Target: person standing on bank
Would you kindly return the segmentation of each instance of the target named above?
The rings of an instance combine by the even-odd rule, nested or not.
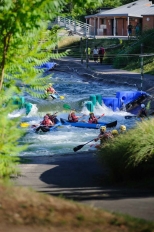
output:
[[[139,23],[137,23],[135,28],[135,32],[137,39],[139,36],[140,32],[140,28]]]
[[[96,45],[95,48],[93,50],[93,58],[95,63],[98,63],[98,50]]]
[[[131,35],[132,37],[132,27],[133,29],[131,22],[128,26],[128,39],[129,39]]]
[[[88,63],[89,61],[91,52],[91,48],[89,47],[88,46],[85,50],[85,52],[87,56],[87,58],[86,56]]]
[[[100,64],[104,63],[103,62],[104,55],[105,53],[105,49],[102,47],[104,46],[100,47],[99,52]]]

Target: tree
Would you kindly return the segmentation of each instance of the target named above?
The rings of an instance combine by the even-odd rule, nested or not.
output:
[[[91,0],[84,0],[86,1],[78,0],[79,1],[74,0],[68,1],[70,0],[66,0],[66,5],[64,7],[63,12],[68,14],[69,15],[73,17],[76,17],[80,15],[86,15],[87,10],[90,9],[95,9],[102,5],[103,4],[103,0],[97,0],[99,1]]]
[[[33,94],[33,90],[40,90],[42,83],[46,80],[43,78],[38,80],[36,77],[41,75],[41,71],[36,69],[34,65],[39,65],[49,60],[52,55],[51,50],[55,44],[56,39],[55,35],[58,28],[56,28],[54,32],[46,30],[47,24],[47,20],[56,16],[62,6],[62,0],[55,1],[43,0],[45,1],[35,0],[4,0],[0,2],[0,94],[0,105],[1,109],[0,120],[0,134],[1,138],[0,145],[0,177],[4,177],[8,176],[15,171],[14,164],[18,161],[17,154],[26,147],[19,144],[20,138],[26,133],[20,129],[20,119],[8,119],[8,113],[17,108],[12,103],[11,97],[16,94],[22,95],[26,88],[30,91],[28,92]],[[26,87],[22,88],[22,86]]]

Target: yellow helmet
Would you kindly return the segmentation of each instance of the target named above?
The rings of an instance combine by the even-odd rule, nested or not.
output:
[[[52,86],[52,83],[49,83],[49,86]]]
[[[126,126],[125,125],[121,125],[120,128],[121,131],[126,131]]]
[[[112,130],[111,134],[112,132],[112,135],[118,135],[118,131],[116,130]]]
[[[101,125],[100,130],[105,132],[106,130],[106,126],[102,126]]]

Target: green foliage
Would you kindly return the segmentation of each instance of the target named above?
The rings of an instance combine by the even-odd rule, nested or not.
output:
[[[123,4],[122,3],[121,0],[104,0],[103,3],[103,7],[110,7],[114,8],[119,6]]]
[[[42,78],[43,70],[34,68],[37,66],[41,65],[46,62],[50,61],[51,59],[56,57],[56,54],[53,53],[53,51],[57,42],[56,34],[53,34],[53,31],[49,31],[42,27],[41,30],[35,30],[31,31],[28,36],[23,36],[22,41],[18,45],[16,49],[15,46],[13,50],[14,52],[14,56],[9,49],[8,54],[9,60],[5,66],[5,70],[4,81],[5,87],[9,87],[12,85],[23,86],[24,88],[17,88],[17,92],[24,91],[28,92],[31,95],[35,97],[45,97],[42,94],[47,87],[49,82],[51,82],[50,77],[51,79],[51,75]],[[61,56],[67,53],[63,53],[58,55]],[[58,28],[54,31],[57,32]]]
[[[124,40],[120,51],[116,49],[115,52],[117,53],[114,59],[114,67],[119,68],[124,68],[128,70],[136,70],[140,69],[140,64],[141,44],[143,44],[143,53],[146,54],[152,54],[154,49],[154,31],[152,28],[151,30],[147,30],[142,33],[142,35],[140,35],[139,39],[135,41],[130,41],[124,42]],[[145,57],[144,58],[144,73],[149,73],[153,74],[154,73],[153,62],[153,55]]]
[[[126,134],[122,134],[118,136],[111,141],[104,147],[103,147],[99,153],[99,156],[102,162],[106,164],[110,171],[110,174],[113,179],[118,180],[139,179],[150,176],[153,171],[154,165],[154,144],[153,146],[154,133],[153,129],[154,125],[154,119],[150,119],[150,120],[140,123],[133,129],[129,130]]]
[[[17,154],[22,150],[26,148],[26,146],[19,146],[19,139],[23,136],[25,132],[20,129],[17,125],[19,124],[19,119],[9,119],[8,117],[8,113],[12,111],[16,108],[9,99],[9,98],[12,94],[13,89],[10,88],[9,90],[5,92],[1,91],[0,103],[1,108],[0,121],[0,139],[1,137],[0,144],[0,178],[3,177],[7,177],[11,174],[17,172],[14,165],[17,164],[18,160]]]
[[[71,2],[68,0],[66,0],[66,5],[63,10],[64,12],[69,14],[74,17],[80,15],[86,15],[86,10],[90,9],[94,9],[98,8],[98,7],[103,5],[103,0],[97,0],[99,1],[91,0],[84,0],[86,1],[78,0],[72,0]]]
[[[43,70],[36,69],[35,66],[43,64],[53,58],[58,58],[57,54],[52,53],[57,43],[57,32],[60,28],[55,27],[50,31],[47,30],[47,21],[50,20],[60,12],[63,2],[63,0],[54,1],[46,0],[45,1],[35,0],[31,1],[23,0],[13,1],[15,0],[5,0],[0,2],[0,93],[1,91],[0,100],[1,111],[0,130],[1,139],[0,144],[0,177],[4,177],[8,176],[16,170],[14,166],[18,160],[17,155],[26,147],[20,145],[20,140],[24,133],[19,126],[18,127],[20,119],[8,119],[8,113],[12,112],[16,108],[10,100],[13,95],[22,95],[25,91],[36,97],[44,97],[42,92],[47,86],[49,81],[49,77],[43,78],[42,77]],[[63,53],[58,56],[64,55]]]

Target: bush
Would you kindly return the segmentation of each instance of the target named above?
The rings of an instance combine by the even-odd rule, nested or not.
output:
[[[144,54],[147,53],[152,53],[153,51],[154,39],[153,41],[154,35],[154,31],[152,28],[151,30],[147,30],[143,32],[141,36],[140,35],[139,40],[135,40],[127,41],[128,43],[124,45],[123,46],[119,52],[117,50],[117,54],[114,60],[113,64],[115,68],[120,68],[122,67],[128,70],[134,70],[139,69],[141,65],[140,63],[140,59],[139,57],[141,53],[141,44],[143,44],[143,48],[142,51]],[[148,56],[146,57],[145,55],[144,59],[144,72],[153,74],[153,67],[151,64],[153,61],[153,57]],[[149,65],[150,67],[147,66]]]
[[[106,164],[109,169],[109,173],[112,179],[117,181],[132,180],[137,180],[146,177],[151,177],[151,174],[153,174],[154,166],[154,129],[153,131],[154,125],[154,118],[146,121],[138,123],[136,128],[132,129],[124,134],[122,134],[110,141],[106,146],[102,148],[98,154],[101,161]]]

